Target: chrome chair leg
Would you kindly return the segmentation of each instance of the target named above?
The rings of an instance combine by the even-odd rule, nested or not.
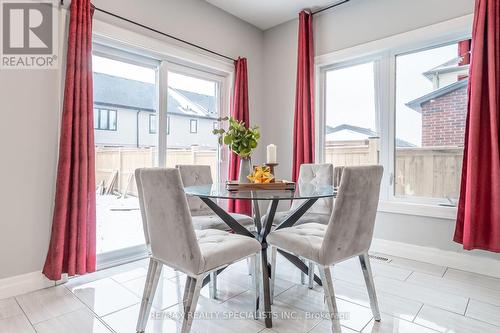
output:
[[[189,291],[191,287],[191,283],[193,282],[193,278],[189,277],[191,276],[186,276],[186,281],[184,289],[183,302],[183,306],[184,312],[186,311],[188,296],[189,298]]]
[[[370,304],[375,321],[380,321],[381,319],[375,287],[368,253],[365,253],[361,255],[360,254],[359,258],[364,277],[368,293],[370,300]]]
[[[332,332],[337,333],[341,333],[340,319],[339,317],[338,310],[336,302],[335,297],[331,272],[331,268],[324,266],[318,266],[320,274],[327,303],[329,312],[329,316],[332,322]]]
[[[139,314],[136,328],[136,332],[141,333],[145,331],[145,330],[151,309],[152,304],[158,284],[162,269],[162,264],[154,259],[150,258],[147,276],[142,299],[141,306]]]
[[[277,252],[277,248],[273,246],[271,248],[271,272],[270,291],[270,296],[271,304],[273,304],[274,298],[275,283],[276,273],[276,266]]]
[[[212,299],[216,299],[217,295],[217,271],[214,271],[210,273],[209,292],[209,297]]]
[[[313,261],[309,261],[308,270],[308,287],[309,289],[313,289],[314,287],[314,271],[315,266]]]
[[[305,273],[301,271],[300,273],[301,275],[301,284],[304,285],[305,285],[306,275]],[[306,263],[304,259],[300,259],[304,264]]]
[[[188,287],[187,283],[185,288],[188,288],[187,294],[188,296],[186,301],[186,305],[181,331],[181,333],[189,333],[191,329],[195,313],[198,300],[203,283],[203,276],[194,277]]]
[[[254,319],[257,320],[259,319],[260,295],[260,290],[261,292],[260,283],[261,275],[260,270],[260,266],[261,264],[259,259],[260,259],[258,254],[256,254],[256,255],[252,257],[253,267],[252,281],[255,295],[254,296]]]

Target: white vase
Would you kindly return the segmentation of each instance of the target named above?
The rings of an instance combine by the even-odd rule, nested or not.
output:
[[[252,170],[252,165],[250,156],[245,158],[240,158],[239,175],[238,183],[249,183],[247,176],[251,174]]]

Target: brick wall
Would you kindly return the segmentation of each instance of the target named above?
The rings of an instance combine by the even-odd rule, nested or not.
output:
[[[437,146],[463,146],[464,142],[465,123],[466,119],[467,101],[467,87],[463,87],[447,94],[439,97],[431,101],[426,102],[421,105],[422,111],[422,147]]]

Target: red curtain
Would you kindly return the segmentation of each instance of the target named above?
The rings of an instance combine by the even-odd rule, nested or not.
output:
[[[293,146],[293,163],[292,180],[297,182],[300,166],[301,164],[314,162],[314,135],[315,137],[314,128],[314,56],[313,31],[313,17],[311,13],[303,11],[299,15],[298,49],[297,68],[295,107],[294,123]]]
[[[248,91],[247,60],[246,58],[238,58],[235,62],[235,78],[231,109],[231,116],[235,119],[244,122],[247,128],[249,127],[249,114]],[[252,216],[251,202],[247,200],[229,200],[228,205],[229,211],[248,215]],[[231,152],[230,154],[229,169],[229,180],[237,180],[239,175],[239,170],[240,158],[235,153]]]
[[[95,271],[96,257],[95,241],[96,219],[94,134],[93,127],[93,87],[91,61],[92,53],[92,26],[93,6],[89,0],[72,0],[70,10],[70,21],[69,25],[65,88],[59,151],[59,159],[56,184],[55,202],[51,238],[43,272],[50,280],[60,280],[62,272],[71,276]]]
[[[500,2],[496,0],[476,0],[472,39],[472,55],[469,82],[469,97],[461,187],[456,228],[454,238],[456,242],[462,243],[465,249],[482,249],[500,253],[500,138],[499,134],[500,126]]]

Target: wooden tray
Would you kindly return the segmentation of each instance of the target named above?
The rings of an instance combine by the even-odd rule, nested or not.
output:
[[[291,191],[295,190],[295,183],[287,181],[276,181],[272,183],[239,183],[236,181],[227,181],[226,184],[226,189],[229,191],[241,191],[264,190],[291,190]]]

